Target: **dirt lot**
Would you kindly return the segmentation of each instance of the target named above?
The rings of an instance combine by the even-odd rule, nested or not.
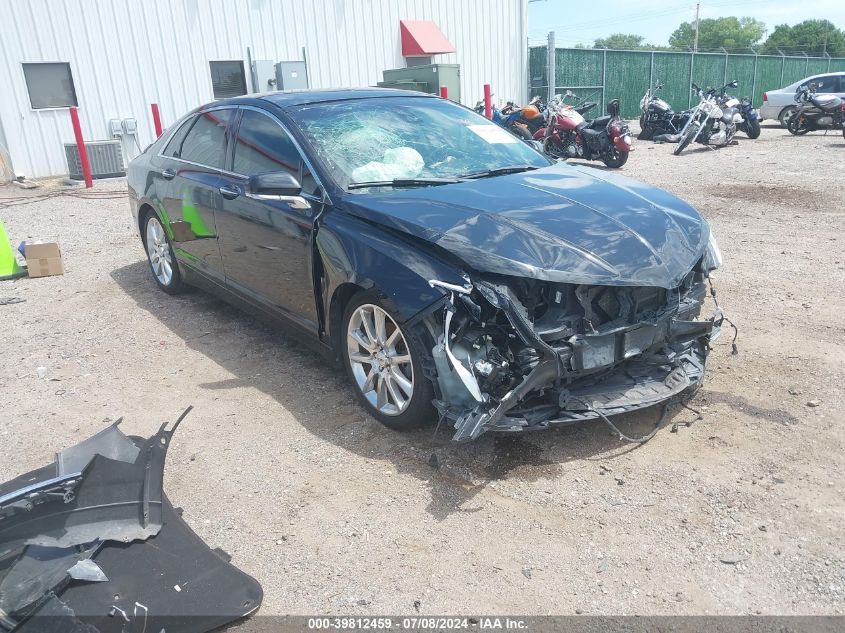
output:
[[[841,185],[845,143],[840,135],[791,137],[778,128],[764,128],[762,137],[715,152],[700,147],[674,158],[671,147],[640,143],[623,173],[669,189],[697,206],[714,228],[726,260],[716,279],[721,305],[739,327],[739,355],[731,355],[730,335],[717,341],[706,387],[694,402],[704,419],[684,410],[676,414],[678,433],[666,428],[644,447],[624,444],[599,423],[518,437],[487,435],[470,445],[436,444],[441,469],[430,468],[431,429],[404,436],[384,429],[357,406],[344,376],[295,342],[200,291],[173,299],[156,289],[124,199],[95,200],[61,197],[0,210],[11,239],[58,238],[68,271],[64,277],[0,282],[0,298],[18,296],[27,301],[0,307],[1,481],[43,464],[56,452],[89,436],[122,414],[125,431],[148,435],[191,403],[196,407],[176,434],[166,468],[166,491],[195,530],[213,547],[222,547],[265,587],[263,613],[738,614],[840,614],[845,612],[845,494],[843,402],[845,371],[845,188]],[[647,432],[657,413],[650,410],[619,422],[628,433]],[[124,191],[125,182],[97,183],[96,191]],[[39,194],[5,186],[0,197]]]

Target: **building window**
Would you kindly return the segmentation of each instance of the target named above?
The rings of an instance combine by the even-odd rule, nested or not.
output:
[[[243,62],[241,61],[209,61],[210,67],[214,99],[220,99],[239,96],[247,93]]]
[[[32,109],[62,108],[78,105],[74,84],[69,63],[23,63],[22,65]]]

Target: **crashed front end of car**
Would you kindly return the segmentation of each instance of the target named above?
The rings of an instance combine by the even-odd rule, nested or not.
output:
[[[454,441],[469,441],[488,431],[527,431],[611,416],[691,396],[702,384],[711,341],[717,337],[724,317],[713,299],[713,311],[704,315],[705,298],[712,287],[711,272],[721,264],[719,249],[711,235],[705,253],[674,288],[641,286],[572,284],[490,274],[468,277],[464,286],[433,280],[431,284],[447,292],[438,307],[426,317],[430,330],[436,335],[431,376],[440,391],[435,404],[443,418],[455,427]]]

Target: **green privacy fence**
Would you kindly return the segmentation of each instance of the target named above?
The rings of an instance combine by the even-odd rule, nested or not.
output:
[[[570,89],[580,97],[604,104],[615,97],[621,100],[623,117],[634,118],[639,115],[639,102],[648,87],[659,81],[665,85],[660,95],[677,110],[687,109],[695,102],[690,90],[691,81],[702,87],[720,86],[733,79],[739,80],[739,87],[733,92],[739,96],[751,96],[756,107],[761,105],[763,92],[783,87],[811,75],[829,72],[845,71],[845,58],[819,58],[736,54],[555,48],[555,93]],[[548,58],[546,46],[529,47],[529,94],[546,97],[548,93]]]

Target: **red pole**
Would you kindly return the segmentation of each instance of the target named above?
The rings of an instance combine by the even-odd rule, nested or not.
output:
[[[152,103],[151,106],[153,120],[156,133],[157,137],[161,137],[163,130],[160,114],[159,107],[157,103]]]
[[[81,125],[78,115],[78,111],[76,107],[70,107],[70,114],[76,142],[79,154],[86,188],[92,188],[93,184],[90,164],[82,133]]]
[[[448,99],[448,90],[447,86],[443,85],[440,88],[440,97],[444,99]]]
[[[492,120],[492,97],[491,88],[490,84],[484,84],[484,97],[485,117]]]

